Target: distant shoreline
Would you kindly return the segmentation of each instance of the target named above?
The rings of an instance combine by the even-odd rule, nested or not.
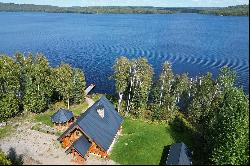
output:
[[[249,5],[241,5],[222,8],[220,7],[153,7],[125,6],[101,6],[79,7],[62,7],[46,5],[23,4],[5,3],[1,3],[0,1],[0,12],[33,12],[56,13],[67,13],[90,14],[166,14],[187,13],[210,14],[215,15],[222,16],[220,15],[227,16],[249,16],[249,8],[248,10]]]

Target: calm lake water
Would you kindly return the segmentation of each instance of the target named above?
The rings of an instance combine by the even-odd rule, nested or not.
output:
[[[238,72],[238,77],[237,82],[239,86],[243,86],[247,92],[249,88],[249,24],[248,17],[225,17],[208,15],[192,14],[150,15],[131,15],[127,14],[101,15],[70,14],[46,13],[16,13],[0,12],[0,53],[12,55],[18,51],[25,53],[30,52],[34,53],[39,52],[44,53],[49,60],[52,66],[58,65],[62,61],[69,63],[74,67],[82,68],[86,75],[87,84],[93,83],[97,85],[94,92],[109,93],[114,93],[114,81],[108,79],[112,73],[112,66],[116,58],[122,55],[130,58],[134,58],[142,56],[146,57],[154,69],[157,76],[160,72],[162,63],[167,60],[172,62],[174,73],[179,73],[188,72],[191,77],[209,72],[217,76],[219,68],[226,65],[234,69]]]

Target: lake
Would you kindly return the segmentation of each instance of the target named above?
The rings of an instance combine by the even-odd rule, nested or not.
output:
[[[113,72],[112,67],[116,58],[122,55],[130,58],[134,58],[142,56],[146,57],[154,69],[156,76],[160,73],[162,62],[169,60],[172,64],[174,73],[178,74],[188,72],[190,77],[210,72],[216,77],[219,70],[222,66],[226,65],[236,70],[238,74],[237,85],[244,87],[245,91],[249,91],[249,24],[248,17],[228,16],[224,17],[211,15],[191,14],[187,13],[163,15],[155,14],[156,15],[122,14],[78,14],[56,13],[0,12],[0,53],[12,55],[18,51],[25,53],[31,52],[35,53],[39,52],[44,54],[49,59],[51,66],[56,66],[62,61],[70,64],[74,67],[80,68],[85,72],[87,84],[93,83],[96,84],[95,92],[104,93],[114,93],[115,90],[114,81],[109,79]]]

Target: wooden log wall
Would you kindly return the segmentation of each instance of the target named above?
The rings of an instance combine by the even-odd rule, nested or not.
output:
[[[78,129],[77,128],[75,129],[70,133],[68,134],[70,135],[65,136],[62,140],[62,146],[63,148],[67,148],[71,146],[74,142],[76,140],[82,135],[82,132]]]
[[[58,130],[62,130],[60,131],[67,129],[70,125],[74,123],[74,119],[73,118],[67,122],[63,123],[54,123],[54,127]]]
[[[103,158],[109,157],[108,156],[107,152],[103,150],[99,147],[97,147],[99,146],[95,144],[97,143],[92,142],[92,144],[90,148],[89,147],[89,152],[95,154],[96,155],[98,155]]]
[[[84,164],[85,160],[75,149],[72,149],[71,154],[72,152],[73,160],[73,161],[79,164]]]

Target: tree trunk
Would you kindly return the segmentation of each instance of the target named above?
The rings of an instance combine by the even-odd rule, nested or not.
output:
[[[68,105],[68,110],[70,105],[69,101],[69,97],[67,101]]]
[[[119,96],[118,105],[118,112],[120,112],[121,103],[122,101],[123,93],[119,92]]]

